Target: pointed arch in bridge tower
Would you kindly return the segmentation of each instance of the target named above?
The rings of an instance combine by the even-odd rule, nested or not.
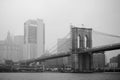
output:
[[[92,58],[92,54],[91,53],[79,54],[79,51],[84,50],[90,48],[92,48],[92,29],[90,28],[84,28],[72,27],[71,30],[72,28],[71,32],[72,30],[72,53],[73,53],[71,57],[72,57],[72,66],[75,71],[86,72],[93,70],[92,69],[93,64],[92,61],[93,61]]]
[[[77,38],[77,48],[80,48],[81,46],[81,38],[80,34]]]

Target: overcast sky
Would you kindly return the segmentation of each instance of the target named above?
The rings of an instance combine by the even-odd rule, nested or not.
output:
[[[117,35],[120,35],[120,0],[0,0],[0,39],[4,39],[6,36],[8,30],[14,35],[23,35],[24,31],[24,22],[28,20],[29,19],[36,19],[38,18],[43,19],[44,23],[45,23],[46,39],[46,47],[53,42],[58,38],[64,37],[64,35],[68,33],[70,29],[70,24],[81,27],[81,24],[85,24],[85,27],[89,27],[101,32],[109,33]]]

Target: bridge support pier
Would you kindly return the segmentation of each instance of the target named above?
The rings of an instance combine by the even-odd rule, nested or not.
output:
[[[92,55],[92,54],[87,53],[85,54],[79,54],[78,57],[78,62],[79,72],[92,72],[93,62],[92,58],[93,60]]]
[[[89,53],[85,53],[83,54],[78,52],[83,51],[86,49],[91,48],[92,48],[92,29],[90,28],[85,28],[71,27],[72,35],[72,54],[73,52],[72,57],[72,63],[74,71],[81,72],[91,72],[93,67],[93,62],[92,58],[93,60],[92,54],[88,52]]]
[[[72,67],[75,73],[76,72],[93,72],[93,60],[92,60],[93,58],[92,54],[88,53],[84,54],[72,54],[72,60],[73,58],[72,63]]]

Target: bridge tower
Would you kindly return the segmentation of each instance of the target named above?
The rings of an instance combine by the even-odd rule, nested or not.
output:
[[[92,54],[90,53],[79,54],[80,51],[90,48],[92,48],[92,29],[90,28],[85,28],[71,27],[71,29],[72,35],[71,33],[72,39],[72,56],[71,54],[72,62],[72,68],[73,68],[75,72],[91,72],[93,67],[93,62],[92,58],[93,58]]]

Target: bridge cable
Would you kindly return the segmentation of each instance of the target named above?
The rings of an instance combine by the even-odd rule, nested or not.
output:
[[[65,45],[65,43],[69,42],[67,40],[61,44],[60,47],[66,46]],[[51,51],[53,52],[57,50],[58,49],[54,49],[54,50]],[[65,39],[64,37],[63,39]]]
[[[55,44],[55,45],[51,47],[48,51],[52,50],[53,48],[57,46],[57,44]],[[69,33],[63,38],[64,39],[69,36]]]
[[[51,52],[55,52],[57,49],[50,48],[52,49],[48,50]],[[69,32],[63,39],[66,39],[70,34]],[[62,48],[63,44],[64,46],[66,42],[67,42],[69,41],[66,41],[60,45]]]
[[[106,33],[94,30],[92,31],[95,32],[99,34],[106,35],[104,36],[109,36],[113,37],[120,38],[120,36],[111,34]]]

